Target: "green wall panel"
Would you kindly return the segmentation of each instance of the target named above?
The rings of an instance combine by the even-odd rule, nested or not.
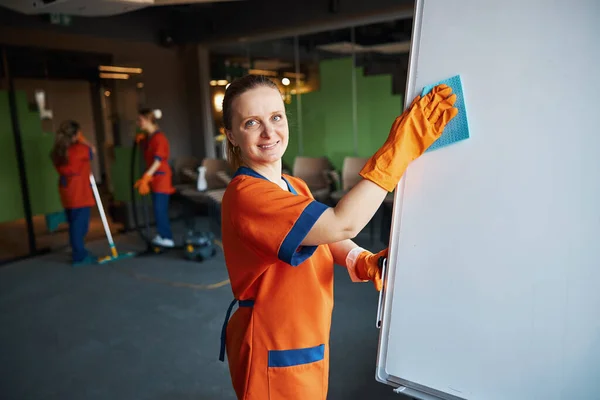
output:
[[[0,91],[0,146],[2,153],[0,160],[0,223],[14,220],[24,218],[24,212],[20,186],[20,179],[11,119],[8,95],[8,91]]]
[[[337,169],[341,170],[344,157],[354,156],[352,88],[352,70],[353,66],[351,58],[325,60],[320,63],[320,90],[301,95],[304,156],[327,156]],[[403,108],[402,96],[392,94],[392,79],[390,75],[364,76],[362,68],[356,68],[358,135],[358,156],[368,157],[375,153],[386,139],[393,121],[401,112]],[[283,161],[291,167],[294,159],[298,154],[297,98],[293,95],[292,103],[288,105],[287,111],[290,122],[290,143]]]
[[[58,189],[58,174],[52,163],[50,156],[54,141],[54,134],[42,131],[40,116],[37,111],[30,111],[26,93],[18,90],[16,96],[18,115],[20,127],[31,205],[33,215],[48,214],[61,211],[63,208],[61,204]]]
[[[111,166],[111,178],[114,192],[113,193],[115,201],[126,202],[131,202],[131,187],[130,174],[132,151],[132,147],[126,147],[116,146],[114,149],[114,160]],[[136,151],[136,177],[141,177],[143,172],[142,170],[140,158],[140,153]]]

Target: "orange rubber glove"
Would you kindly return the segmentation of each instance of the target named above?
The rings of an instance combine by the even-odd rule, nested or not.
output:
[[[444,84],[434,87],[432,91],[423,97],[417,96],[407,110],[394,121],[387,140],[384,144],[367,162],[360,173],[362,177],[375,183],[389,192],[392,192],[400,180],[409,164],[425,152],[429,146],[439,138],[448,122],[458,114],[458,109],[453,107],[456,100],[456,95],[452,94],[452,89],[448,86]]]
[[[134,188],[138,189],[139,194],[143,196],[144,195],[146,195],[150,193],[150,183],[152,180],[152,176],[145,174],[144,174],[141,179],[140,179],[135,183]]]
[[[388,256],[388,249],[385,249],[376,254],[374,254],[366,250],[360,253],[356,259],[355,270],[357,277],[363,280],[368,280],[373,282],[377,291],[381,291],[382,287],[382,272],[379,263],[379,258]]]

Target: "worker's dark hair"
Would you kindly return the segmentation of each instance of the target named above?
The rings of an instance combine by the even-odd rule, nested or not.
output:
[[[50,155],[53,163],[58,166],[64,165],[68,163],[68,148],[76,141],[72,140],[79,134],[81,128],[78,122],[72,120],[68,120],[61,123],[57,131],[56,131],[54,144]]]
[[[232,126],[232,118],[233,114],[232,107],[234,100],[247,91],[262,86],[268,87],[279,91],[278,87],[272,80],[265,76],[261,75],[254,75],[250,74],[240,78],[234,79],[227,88],[224,96],[222,105],[223,119],[223,125],[226,130],[231,130]],[[239,153],[239,148],[234,147],[227,137],[227,158],[233,170],[237,170],[242,164],[241,156]]]

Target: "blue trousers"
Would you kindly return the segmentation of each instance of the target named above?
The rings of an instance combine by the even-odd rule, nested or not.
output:
[[[69,225],[69,234],[70,244],[72,248],[72,256],[73,262],[78,262],[84,260],[88,254],[87,250],[85,249],[84,240],[89,228],[90,215],[91,207],[81,207],[83,208],[66,209],[65,211]]]
[[[168,239],[172,239],[173,237],[170,225],[169,212],[169,205],[170,195],[162,193],[152,193],[152,197],[154,216],[158,233],[162,238]]]

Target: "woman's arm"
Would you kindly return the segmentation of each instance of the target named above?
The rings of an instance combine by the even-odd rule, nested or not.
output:
[[[336,264],[347,268],[347,264],[346,264],[348,253],[355,248],[359,246],[351,240],[347,239],[342,241],[329,244],[330,250],[333,256],[334,262]]]
[[[386,249],[376,254],[362,248],[351,240],[344,240],[344,241],[333,243],[328,245],[332,253],[334,259],[334,263],[343,266],[347,269],[350,279],[354,282],[360,282],[373,281],[376,289],[380,291],[382,286],[381,275],[381,270],[379,266],[379,259],[382,257],[387,257],[388,250]]]
[[[312,246],[337,242],[353,238],[363,229],[381,205],[387,193],[393,191],[410,163],[424,153],[427,148],[441,136],[446,125],[459,112],[454,106],[457,97],[447,85],[439,85],[422,98],[418,96],[407,110],[395,120],[385,143],[367,162],[360,173],[362,180],[344,196],[335,207],[326,209],[314,224],[301,243],[306,246]]]
[[[363,179],[346,194],[342,198],[334,208],[329,208],[325,210],[304,239],[302,245],[317,245],[347,241],[352,243],[349,239],[353,238],[366,226],[380,206],[385,198],[387,191],[371,181]]]
[[[153,176],[160,166],[161,162],[160,160],[155,159],[151,166],[150,167],[145,173],[145,175],[152,176]]]

